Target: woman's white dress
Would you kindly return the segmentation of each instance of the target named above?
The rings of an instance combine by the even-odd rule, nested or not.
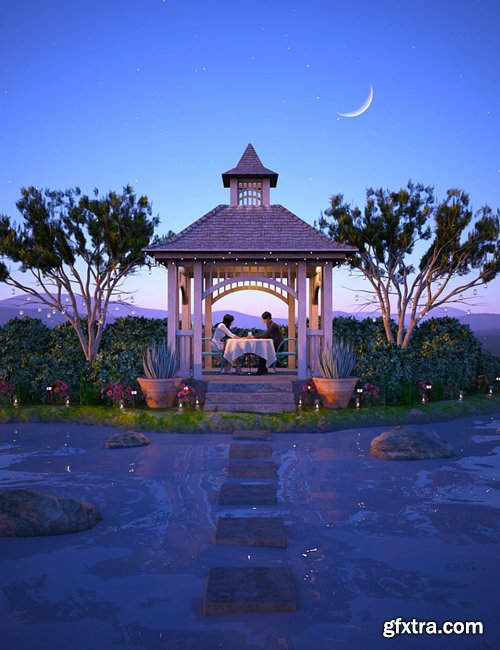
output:
[[[214,345],[218,349],[222,351],[224,350],[224,344],[221,340],[226,336],[234,339],[236,335],[231,332],[223,323],[219,323],[215,329],[213,336],[212,341]]]

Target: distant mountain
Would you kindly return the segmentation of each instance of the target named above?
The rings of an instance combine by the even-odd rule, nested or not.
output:
[[[49,326],[53,326],[58,323],[65,322],[65,318],[59,312],[52,310],[45,305],[36,304],[33,299],[28,300],[26,295],[11,297],[0,301],[0,325],[16,317],[28,316],[41,319]],[[500,334],[500,314],[490,313],[467,314],[465,311],[454,308],[449,308],[446,314],[443,309],[438,309],[432,312],[428,318],[445,316],[454,317],[467,324],[476,332],[497,330]],[[135,305],[125,304],[125,302],[117,301],[111,303],[108,312],[107,322],[114,322],[117,318],[134,315],[149,318],[164,318],[168,315],[165,310],[148,308]],[[259,314],[252,315],[236,311],[230,311],[235,318],[234,326],[245,329],[262,327],[263,323]],[[351,313],[344,311],[334,311],[334,316],[351,316],[359,320],[379,316],[378,312],[363,312]],[[226,311],[213,311],[213,324],[221,321]],[[287,319],[277,317],[273,319],[280,324],[287,324]],[[79,308],[81,308],[81,299],[79,299]]]

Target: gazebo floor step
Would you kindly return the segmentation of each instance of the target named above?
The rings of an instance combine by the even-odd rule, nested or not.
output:
[[[204,407],[204,411],[216,411],[239,412],[273,413],[289,412],[293,412],[297,409],[294,404],[265,403],[249,404],[242,404],[234,403],[209,401],[207,400]]]
[[[264,392],[285,393],[293,392],[292,383],[291,381],[276,382],[267,382],[263,381],[258,383],[249,382],[244,380],[235,379],[228,382],[209,381],[208,389],[210,392],[225,393],[244,393],[251,392],[260,393]]]
[[[241,393],[228,392],[224,393],[215,393],[209,390],[206,395],[206,401],[215,401],[223,403],[237,403],[241,404],[264,403],[294,404],[294,398],[293,393],[279,393],[271,392],[254,394],[253,392]]]

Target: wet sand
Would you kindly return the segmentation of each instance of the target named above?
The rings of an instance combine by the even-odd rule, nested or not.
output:
[[[91,650],[173,649],[180,650],[300,650],[410,648],[496,649],[500,638],[499,593],[500,521],[499,516],[500,418],[500,414],[420,427],[435,430],[452,443],[458,455],[451,459],[400,462],[375,460],[367,454],[371,439],[387,427],[344,431],[326,434],[275,434],[271,443],[279,475],[278,504],[270,506],[241,507],[217,505],[221,484],[240,480],[225,477],[231,435],[148,434],[153,443],[148,447],[119,450],[103,450],[102,443],[116,429],[57,424],[0,425],[0,488],[30,488],[89,501],[99,506],[105,520],[92,530],[70,536],[0,539],[0,636],[2,650]],[[289,613],[203,616],[201,608],[209,567],[284,566],[292,568],[298,595],[299,611]],[[284,516],[289,544],[286,549],[214,545],[217,516]],[[384,620],[395,619],[483,621],[484,636],[400,636],[385,640],[381,634]]]

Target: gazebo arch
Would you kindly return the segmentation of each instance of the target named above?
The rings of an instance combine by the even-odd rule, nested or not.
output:
[[[239,291],[246,291],[251,290],[264,292],[270,294],[286,303],[288,302],[286,297],[282,294],[274,290],[265,287],[248,285],[232,287],[218,294],[214,297],[212,297],[212,304],[216,303],[220,299]]]
[[[356,249],[332,241],[283,206],[270,203],[270,189],[276,187],[278,175],[263,166],[251,143],[246,149],[237,166],[222,175],[224,187],[230,188],[230,204],[218,206],[179,233],[145,251],[168,268],[168,342],[178,350],[181,359],[180,373],[184,375],[189,372],[197,379],[202,378],[202,337],[212,337],[212,305],[222,297],[238,291],[257,290],[272,294],[288,304],[289,337],[297,339],[297,376],[305,380],[309,371],[314,370],[320,348],[332,341],[332,269]],[[182,315],[179,323],[179,297],[181,293]],[[205,322],[203,328],[203,302],[205,306]],[[320,313],[322,329],[318,328]]]

